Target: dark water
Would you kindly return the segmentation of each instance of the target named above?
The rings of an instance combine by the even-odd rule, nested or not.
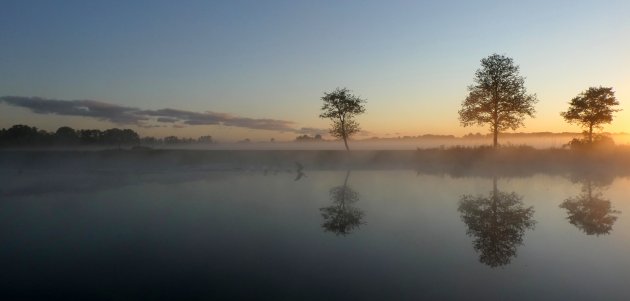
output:
[[[526,178],[459,178],[419,174],[409,171],[342,171],[305,171],[303,175],[286,172],[187,172],[154,173],[3,171],[0,207],[0,299],[197,299],[346,300],[451,299],[548,300],[630,300],[630,179],[624,178],[606,179],[539,175]]]

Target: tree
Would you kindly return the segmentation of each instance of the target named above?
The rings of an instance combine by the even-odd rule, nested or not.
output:
[[[108,145],[115,145],[119,148],[123,145],[139,144],[140,140],[138,134],[134,131],[130,129],[123,129],[113,128],[103,131],[101,137],[101,143]]]
[[[63,127],[58,128],[54,135],[57,143],[63,145],[74,145],[79,143],[79,138],[80,140],[79,134],[72,128],[67,126],[63,126]]]
[[[480,125],[488,124],[493,135],[493,145],[496,149],[498,142],[498,134],[508,129],[515,130],[524,124],[523,122],[526,116],[534,117],[535,110],[533,106],[537,101],[536,94],[528,94],[524,84],[524,77],[519,75],[519,66],[514,64],[513,59],[502,55],[494,54],[481,60],[481,68],[475,72],[474,84],[468,87],[469,94],[463,102],[462,107],[459,111],[459,120],[463,126]]]
[[[14,125],[6,131],[4,137],[6,144],[16,146],[32,146],[38,144],[42,140],[40,136],[40,131],[36,127],[32,127],[25,125],[17,124],[19,125]]]
[[[584,132],[590,144],[593,144],[593,128],[601,129],[602,125],[611,123],[613,118],[613,113],[621,110],[612,108],[620,103],[616,100],[612,87],[599,87],[591,87],[581,93],[570,101],[569,111],[561,112],[561,116],[569,123],[575,123],[589,130]]]
[[[85,130],[80,130],[78,131],[81,143],[84,144],[94,144],[99,143],[103,134],[103,132],[97,129],[83,129]]]
[[[164,143],[167,144],[176,144],[180,143],[180,139],[178,137],[174,136],[168,136],[164,138]]]
[[[212,136],[208,135],[204,136],[200,136],[197,140],[198,143],[205,144],[210,144],[214,143]]]
[[[346,88],[336,88],[334,91],[327,93],[321,98],[323,101],[322,112],[319,117],[329,119],[333,122],[330,131],[331,135],[337,138],[343,139],[347,151],[349,151],[349,147],[347,141],[350,136],[359,132],[360,128],[354,117],[365,112],[364,103],[367,101],[350,93],[352,92]]]

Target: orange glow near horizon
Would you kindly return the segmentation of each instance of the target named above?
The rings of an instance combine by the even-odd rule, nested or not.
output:
[[[368,99],[366,114],[356,117],[365,132],[355,137],[355,139],[364,139],[374,137],[391,138],[401,136],[415,136],[427,134],[463,136],[469,133],[489,133],[487,126],[462,127],[459,123],[457,114],[463,95],[451,95],[448,101],[436,102],[432,107],[409,97],[399,96],[404,102],[398,101],[395,107],[385,100],[377,98],[379,94],[375,92],[376,96]],[[272,138],[278,141],[290,141],[300,134],[293,132],[281,132],[225,126],[189,126],[182,128],[176,128],[169,124],[161,124],[163,127],[146,128],[129,125],[117,125],[112,123],[84,117],[36,114],[26,109],[0,104],[3,114],[0,127],[9,127],[14,124],[25,124],[52,131],[61,126],[70,126],[74,128],[94,128],[103,129],[115,127],[125,127],[134,129],[142,136],[150,136],[163,137],[172,135],[192,138],[209,135],[225,141],[237,141],[247,138],[259,141],[268,141]],[[537,108],[536,118],[527,118],[524,126],[513,132],[581,132],[583,129],[576,125],[566,123],[559,114],[566,109],[569,99],[579,93],[573,90],[560,93],[556,91],[540,93]],[[294,121],[296,128],[305,127],[327,129],[330,122],[318,118],[319,101],[315,100],[306,108],[293,115],[274,114],[270,116],[259,114],[254,118],[269,118]],[[615,88],[616,96],[620,103],[619,107],[622,111],[616,113],[613,122],[603,126],[603,131],[613,133],[630,132],[630,90],[625,84]]]

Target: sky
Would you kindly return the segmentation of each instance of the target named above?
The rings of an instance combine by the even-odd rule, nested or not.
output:
[[[131,128],[143,135],[196,137],[209,134],[220,140],[290,140],[301,134],[325,133],[330,122],[319,118],[322,93],[345,86],[367,100],[366,113],[357,118],[364,132],[358,137],[389,137],[426,134],[450,134],[459,136],[471,132],[488,132],[487,127],[460,127],[457,113],[482,59],[494,53],[508,55],[519,65],[528,91],[538,96],[536,119],[527,119],[518,132],[563,131],[580,132],[581,128],[566,123],[558,113],[567,109],[569,100],[591,86],[612,86],[622,109],[605,131],[630,133],[630,1],[297,1],[67,1],[3,0],[0,4],[0,95],[0,128],[20,123],[50,130],[66,125],[76,128]]]

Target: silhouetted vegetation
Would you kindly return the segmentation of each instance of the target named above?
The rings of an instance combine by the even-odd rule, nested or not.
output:
[[[212,136],[202,136],[196,139],[192,138],[182,138],[175,136],[168,136],[163,139],[157,139],[153,138],[153,144],[177,145],[198,144],[211,144],[215,143]],[[153,137],[148,137],[151,138]]]
[[[577,124],[586,129],[584,132],[585,137],[585,141],[591,144],[594,142],[593,129],[601,129],[603,124],[608,124],[612,122],[614,112],[621,111],[612,107],[620,105],[616,99],[612,88],[606,87],[591,87],[584,91],[570,101],[569,110],[560,114],[567,122]]]
[[[7,147],[30,147],[53,146],[97,145],[113,145],[117,146],[128,145],[136,145],[140,143],[140,139],[137,133],[130,129],[119,129],[115,128],[106,130],[75,130],[69,127],[61,127],[54,133],[49,132],[25,125],[15,125],[10,128],[0,130],[0,146]]]
[[[494,54],[481,60],[482,67],[476,71],[473,85],[468,87],[469,94],[462,104],[462,109],[459,110],[459,120],[463,126],[490,124],[490,130],[493,135],[493,147],[498,146],[498,133],[508,129],[514,130],[522,126],[525,116],[533,117],[535,112],[533,105],[537,102],[536,95],[527,94],[523,77],[519,75],[519,66],[514,64],[513,59],[502,55]]]
[[[305,134],[306,135],[301,135],[296,137],[295,141],[300,142],[306,142],[317,141],[321,141],[323,140],[321,135],[318,134],[314,136],[310,136]]]
[[[534,212],[533,207],[523,207],[522,197],[513,192],[509,193],[502,192],[497,189],[497,178],[493,177],[493,188],[488,197],[482,196],[463,195],[460,200],[458,210],[461,214],[461,218],[468,227],[467,234],[474,238],[473,244],[474,250],[480,253],[479,261],[491,267],[506,266],[517,253],[517,247],[523,243],[523,236],[528,229],[533,229],[536,222],[532,219]]]
[[[332,128],[329,130],[331,135],[344,141],[345,148],[349,151],[349,148],[347,140],[353,135],[359,132],[360,128],[358,122],[354,119],[356,115],[361,114],[365,112],[364,104],[366,101],[352,94],[351,91],[345,88],[338,88],[333,91],[325,94],[321,99],[323,100],[322,112],[319,117],[329,119],[332,121]]]
[[[613,139],[603,134],[594,134],[589,137],[583,138],[574,138],[566,144],[570,149],[578,151],[597,151],[608,150],[612,149],[615,145],[615,143]]]
[[[322,226],[326,231],[335,233],[337,235],[347,235],[364,223],[362,220],[364,216],[364,212],[352,205],[359,200],[359,194],[348,185],[348,181],[350,174],[350,170],[348,170],[343,185],[331,188],[329,192],[333,205],[319,209],[324,220]]]
[[[202,136],[196,139],[190,138],[181,138],[174,136],[169,136],[164,138],[146,137],[140,138],[136,132],[130,129],[122,129],[114,128],[105,130],[93,129],[84,129],[76,130],[67,126],[60,127],[54,132],[50,132],[26,125],[14,125],[7,129],[0,129],[0,147],[41,147],[64,146],[115,146],[119,147],[126,146],[149,145],[147,146],[164,145],[209,144],[216,143],[211,136]]]
[[[594,180],[592,176],[588,176],[577,181],[582,182],[581,194],[566,199],[559,207],[567,210],[568,218],[569,222],[588,235],[605,235],[610,233],[620,211],[612,209],[611,201],[604,198],[602,191],[609,183]]]

